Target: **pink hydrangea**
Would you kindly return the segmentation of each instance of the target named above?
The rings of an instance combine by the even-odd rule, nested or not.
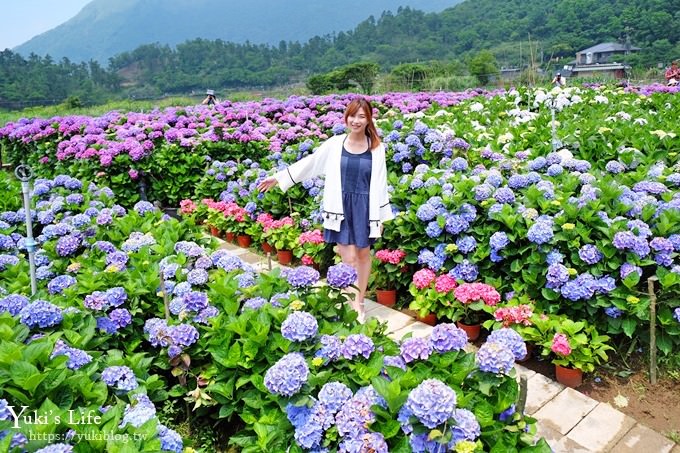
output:
[[[496,310],[494,314],[496,321],[502,321],[504,326],[507,327],[513,324],[522,324],[527,326],[532,324],[530,319],[533,314],[533,306],[526,304],[522,304],[518,306],[508,307],[503,307]]]
[[[412,280],[413,284],[419,289],[423,289],[429,286],[435,281],[436,276],[435,272],[429,269],[422,269],[414,273]]]
[[[455,295],[456,299],[465,304],[481,300],[487,305],[494,306],[501,300],[501,296],[495,288],[489,285],[482,283],[464,283],[455,289]]]
[[[565,334],[556,333],[554,336],[551,348],[552,351],[557,354],[563,356],[568,356],[572,351],[567,338]]]
[[[274,220],[271,214],[267,213],[262,213],[257,216],[256,222],[260,224],[263,228],[264,231],[266,231],[270,228],[272,223]]]
[[[442,274],[436,278],[435,285],[435,290],[439,293],[448,293],[456,288],[457,284],[455,278],[454,278],[447,274]]]
[[[314,244],[319,244],[324,243],[323,233],[318,229],[316,229],[311,231],[307,231],[300,234],[298,241],[300,245],[307,243]]]
[[[376,252],[374,256],[383,263],[389,263],[395,265],[399,264],[405,257],[406,253],[401,250],[394,250],[384,249]]]
[[[302,256],[301,260],[302,264],[306,266],[310,266],[314,264],[314,261],[312,257],[306,254]]]
[[[185,199],[180,202],[180,213],[183,214],[189,214],[193,213],[196,209],[196,205],[193,201],[189,199]]]

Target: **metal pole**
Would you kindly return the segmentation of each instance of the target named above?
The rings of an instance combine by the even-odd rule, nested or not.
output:
[[[648,279],[648,292],[650,299],[650,380],[651,384],[656,384],[657,378],[657,369],[656,346],[656,303],[657,299],[654,290],[654,282],[658,279],[653,276]]]
[[[551,100],[551,106],[550,104],[551,112],[551,124],[552,144],[551,142],[552,147],[552,151],[555,152],[557,149],[557,141],[556,132],[555,115],[554,100]]]
[[[31,286],[32,295],[35,295],[37,291],[37,284],[35,264],[35,252],[37,243],[34,241],[32,229],[31,208],[31,194],[30,181],[33,175],[32,170],[28,165],[20,165],[15,170],[15,176],[22,182],[22,188],[25,216],[25,220],[27,232],[25,243],[28,253],[30,270]]]

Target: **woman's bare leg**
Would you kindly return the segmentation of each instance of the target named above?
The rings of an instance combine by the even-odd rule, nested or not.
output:
[[[366,247],[364,248],[356,248],[356,264],[355,269],[357,269],[358,277],[357,285],[359,290],[357,297],[357,304],[360,315],[365,316],[364,301],[372,265],[372,258],[370,252],[370,247]]]
[[[357,269],[357,273],[359,272],[357,268],[356,247],[352,245],[347,245],[337,244],[337,249],[341,259],[343,263],[351,266]],[[359,295],[357,290],[352,287],[348,287],[346,291],[350,294],[350,300],[349,302],[352,309],[359,312],[358,305]]]

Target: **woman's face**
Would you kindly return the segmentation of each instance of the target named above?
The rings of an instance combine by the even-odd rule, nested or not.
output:
[[[347,117],[347,125],[353,133],[354,132],[359,133],[359,132],[363,133],[368,123],[368,118],[363,109],[358,109],[357,111]]]

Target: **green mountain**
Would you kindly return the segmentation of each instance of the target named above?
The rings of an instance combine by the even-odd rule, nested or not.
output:
[[[277,44],[282,40],[304,42],[311,38],[350,29],[372,15],[378,16],[385,10],[397,11],[400,6],[407,6],[429,12],[440,11],[463,0],[347,0],[340,2],[305,0],[177,0],[94,0],[83,8],[80,13],[65,23],[18,46],[14,50],[24,56],[34,53],[40,56],[48,55],[58,60],[64,57],[77,62],[93,59],[103,63],[116,54],[132,50],[141,45],[155,43],[172,46],[185,41],[198,38],[238,43]]]

